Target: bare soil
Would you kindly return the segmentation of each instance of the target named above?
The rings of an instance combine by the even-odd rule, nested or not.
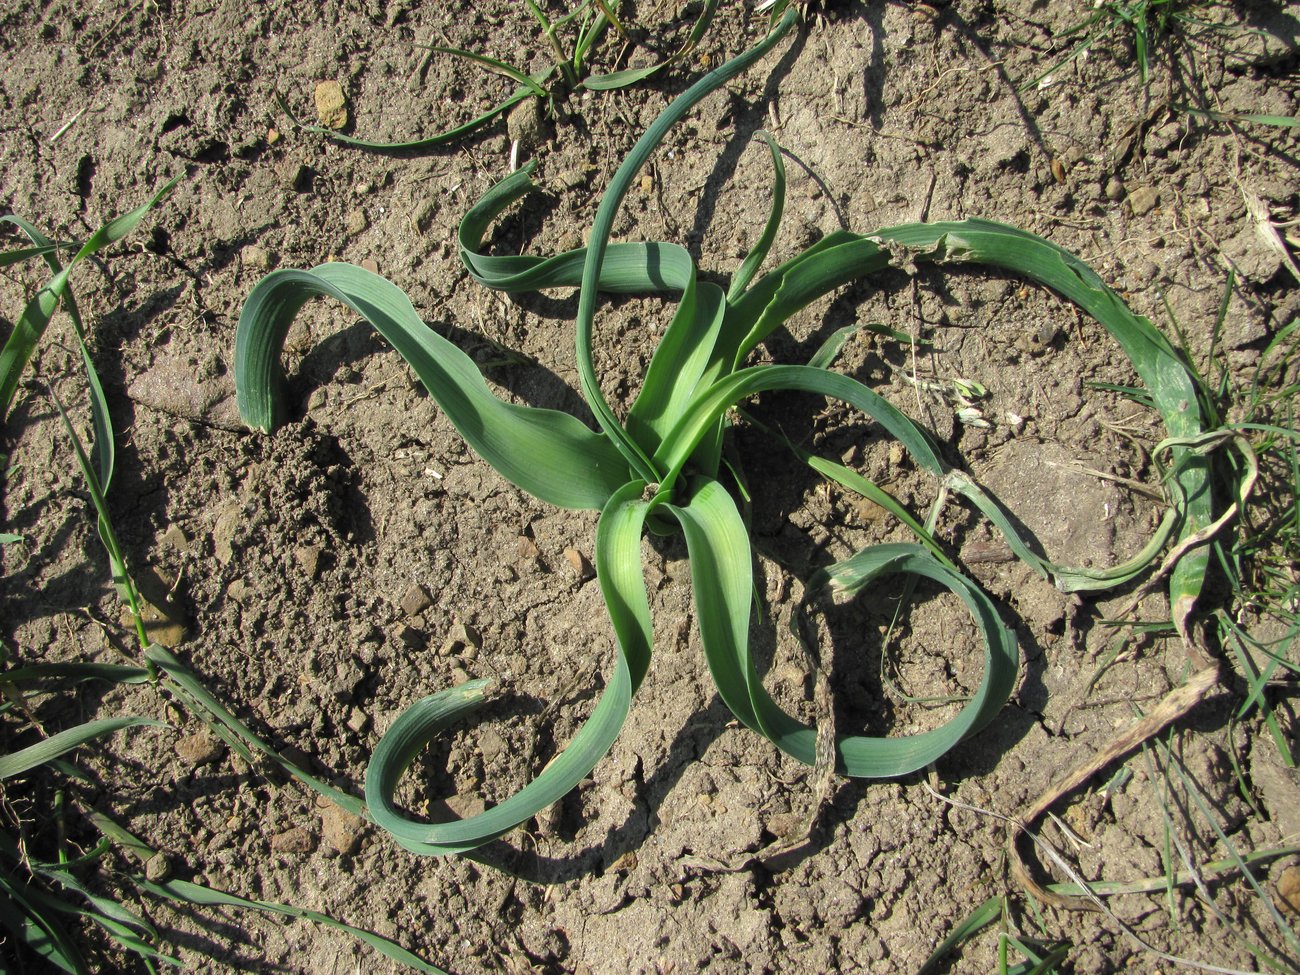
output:
[[[503,122],[453,146],[420,152],[365,152],[297,130],[273,106],[277,90],[307,119],[317,81],[339,81],[359,137],[409,139],[466,118],[509,91],[508,82],[443,56],[421,67],[425,43],[451,44],[543,69],[549,55],[521,4],[501,2],[15,3],[0,14],[0,207],[74,240],[184,173],[170,200],[75,283],[122,442],[110,503],[132,567],[170,592],[188,627],[175,651],[268,740],[345,788],[358,789],[379,734],[416,698],[470,677],[496,676],[506,692],[481,722],[433,753],[404,796],[414,810],[448,796],[462,813],[505,797],[535,775],[589,711],[615,651],[596,581],[572,570],[566,548],[590,557],[596,515],[558,511],[524,496],[470,453],[394,351],[337,305],[309,304],[289,341],[295,420],[271,437],[243,431],[233,407],[233,336],[243,297],[270,268],[373,260],[432,324],[479,359],[502,396],[579,413],[570,294],[515,302],[475,286],[455,256],[454,230],[468,206],[510,169],[512,134]],[[1178,642],[1141,641],[1097,675],[1114,645],[1104,621],[1126,595],[1073,602],[1003,555],[974,517],[950,506],[940,533],[994,597],[1022,643],[1021,683],[1001,718],[924,774],[893,782],[839,782],[803,846],[772,862],[751,856],[797,829],[815,809],[811,773],[735,722],[715,694],[698,646],[684,546],[672,540],[644,543],[657,643],[651,674],[616,747],[556,809],[468,859],[420,859],[279,776],[211,745],[198,721],[116,737],[81,805],[111,812],[172,858],[177,873],[247,896],[290,902],[387,935],[452,972],[914,972],[951,927],[989,896],[1010,891],[1021,931],[1036,929],[1006,865],[1003,821],[1187,676]],[[1082,256],[1139,311],[1168,328],[1175,317],[1193,356],[1206,356],[1230,267],[1237,270],[1220,351],[1240,378],[1299,307],[1292,271],[1249,213],[1252,197],[1283,223],[1298,211],[1295,130],[1217,121],[1184,109],[1296,115],[1298,7],[1250,2],[1194,10],[1227,23],[1222,31],[1181,26],[1155,50],[1146,87],[1123,32],[1058,71],[1052,84],[1019,89],[1070,50],[1061,37],[1092,5],[956,0],[948,4],[829,4],[755,69],[703,103],[665,142],[615,230],[619,238],[679,241],[709,274],[728,276],[760,232],[770,201],[770,158],[752,135],[766,127],[795,158],[777,261],[843,225],[858,232],[918,219],[985,217],[1030,229]],[[1002,499],[1060,562],[1110,565],[1143,546],[1161,505],[1102,474],[1152,483],[1158,417],[1091,384],[1135,381],[1119,347],[1060,298],[1003,275],[890,273],[813,306],[761,351],[775,361],[804,361],[836,327],[868,321],[932,341],[923,351],[862,331],[838,363],[934,430],[949,455]],[[1,549],[0,642],[11,661],[119,660],[128,646],[88,498],[47,388],[84,411],[84,390],[65,321],[42,344],[4,434],[3,526],[25,540]],[[497,247],[543,254],[579,245],[610,174],[655,115],[699,73],[755,43],[766,19],[729,4],[691,61],[626,92],[573,94],[519,148],[545,190],[501,224]],[[797,708],[813,687],[784,629],[796,579],[868,542],[907,536],[878,510],[832,493],[758,432],[744,429],[767,613],[755,635],[773,693]],[[1226,690],[1207,701],[1171,737],[1240,849],[1265,849],[1299,830],[1300,786],[1256,724],[1232,725],[1237,699]],[[174,910],[148,904],[191,970],[334,973],[393,969],[365,947],[312,925],[224,911]],[[1077,839],[1054,833],[1089,879],[1124,880],[1163,875],[1162,780],[1139,755],[1128,776],[1059,810]],[[879,677],[898,586],[837,609],[825,626],[841,725],[894,734],[939,723],[945,707],[909,703]],[[1228,884],[1213,887],[1227,926],[1193,891],[1114,898],[1112,909],[1151,944],[1193,960],[1251,970],[1252,960],[1225,931],[1261,924],[1253,894]],[[888,643],[898,687],[920,696],[960,695],[979,680],[979,639],[958,602],[922,589],[901,636]],[[874,477],[923,514],[933,494],[862,418],[793,396],[757,402],[755,416]],[[613,400],[627,403],[671,307],[660,301],[621,298],[601,308],[598,366]],[[1047,934],[1071,939],[1070,972],[1169,972],[1104,916],[1043,910]],[[37,702],[52,727],[94,714],[144,713],[181,720],[157,694],[139,689]],[[910,376],[982,382],[987,430],[967,425]],[[623,3],[629,21],[666,52],[690,29],[678,4]],[[0,274],[0,335],[42,277],[25,265]],[[949,971],[991,971],[998,941],[991,928],[945,963]],[[1200,856],[1224,855],[1207,826],[1179,826]],[[1158,594],[1140,606],[1143,619],[1169,618]]]

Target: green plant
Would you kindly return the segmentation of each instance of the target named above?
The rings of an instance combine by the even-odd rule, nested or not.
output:
[[[16,941],[64,971],[89,972],[80,943],[66,928],[68,918],[80,916],[96,924],[115,941],[147,958],[161,957],[144,940],[157,936],[151,925],[115,901],[93,894],[77,878],[77,871],[101,857],[105,850],[71,858],[63,831],[65,787],[52,780],[74,781],[85,776],[62,757],[81,745],[127,727],[160,722],[128,717],[88,721],[12,752],[0,753],[0,810],[0,921]],[[0,425],[6,420],[26,367],[60,304],[68,313],[85,371],[99,462],[93,467],[58,400],[56,404],[73,439],[78,458],[97,503],[112,479],[114,465],[113,432],[104,392],[87,345],[87,336],[71,285],[74,268],[125,236],[175,187],[174,179],[141,207],[107,222],[83,244],[58,245],[29,223],[11,214],[0,218],[0,222],[12,224],[28,238],[30,246],[0,252],[0,268],[40,257],[53,275],[28,302],[0,352]],[[29,686],[97,678],[120,682],[139,682],[148,676],[142,668],[89,664],[11,667],[0,673],[5,698],[0,717],[24,716],[26,729],[41,730],[24,706]],[[49,840],[50,811],[31,808],[36,792],[53,790],[59,827],[53,859],[43,859],[30,850],[29,843]],[[112,577],[124,596],[135,597],[134,587],[124,588],[125,569],[105,509],[100,508],[99,529],[110,555]],[[22,801],[7,792],[10,778],[26,783]],[[126,599],[143,639],[139,604]],[[30,837],[25,816],[38,825],[36,837]],[[66,265],[60,261],[60,250],[73,252]],[[3,533],[4,542],[20,541],[19,535]],[[6,721],[6,738],[25,729],[10,730]]]
[[[275,93],[276,106],[298,127],[341,143],[371,150],[390,151],[428,148],[457,141],[494,122],[526,99],[536,97],[550,104],[576,90],[601,91],[620,89],[642,82],[690,55],[707,32],[717,11],[718,0],[704,0],[692,29],[678,49],[651,65],[592,74],[590,68],[596,50],[611,28],[630,46],[630,40],[616,13],[617,0],[584,0],[562,17],[551,19],[536,0],[522,0],[537,23],[554,62],[537,75],[487,55],[453,47],[430,45],[427,51],[467,60],[490,72],[504,76],[520,85],[510,96],[469,121],[431,136],[400,142],[382,142],[358,138],[321,125],[305,123],[292,111],[283,94]],[[566,47],[566,28],[572,31],[571,46]]]
[[[1289,322],[1270,339],[1253,371],[1243,380],[1230,368],[1220,344],[1236,279],[1230,272],[1202,366],[1198,367],[1180,323],[1168,309],[1208,432],[1225,458],[1217,467],[1217,490],[1229,500],[1236,517],[1232,530],[1216,533],[1206,546],[1228,590],[1212,613],[1218,642],[1228,660],[1238,666],[1247,690],[1234,719],[1240,722],[1258,708],[1284,762],[1294,769],[1297,757],[1270,706],[1267,689],[1280,670],[1300,674],[1300,659],[1295,659],[1300,633],[1300,582],[1295,567],[1300,564],[1300,435],[1296,426],[1296,397],[1300,390],[1300,362],[1296,342],[1300,320]],[[1146,392],[1132,387],[1109,387],[1139,404],[1150,405]]]
[[[1201,29],[1224,30],[1226,26],[1207,21],[1200,12],[1217,5],[1217,0],[1103,0],[1091,6],[1088,16],[1060,35],[1061,40],[1083,37],[1068,53],[1022,86],[1020,91],[1026,91],[1048,81],[1060,70],[1070,63],[1085,57],[1103,42],[1118,34],[1130,38],[1139,78],[1144,87],[1149,83],[1151,60],[1157,49],[1178,33]]]
[[[400,776],[430,739],[483,703],[487,682],[472,681],[420,700],[401,715],[379,743],[366,774],[366,801],[370,816],[409,850],[430,854],[467,851],[513,828],[569,791],[611,747],[647,669],[651,652],[650,612],[639,558],[642,532],[680,532],[688,549],[700,639],[721,698],[741,722],[805,764],[858,777],[898,777],[932,762],[995,718],[1015,683],[1018,649],[991,600],[960,571],[929,530],[884,491],[844,465],[809,456],[807,462],[824,477],[887,507],[915,532],[918,543],[872,546],[815,574],[806,584],[806,605],[827,589],[854,596],[888,573],[925,576],[959,595],[985,638],[983,680],[956,717],[936,729],[900,738],[845,737],[832,740],[781,711],[764,688],[748,647],[753,571],[747,527],[728,489],[722,448],[737,404],[764,390],[796,390],[837,399],[866,413],[936,479],[942,498],[960,495],[989,518],[1020,557],[1065,590],[1103,589],[1141,574],[1169,538],[1192,539],[1211,522],[1207,456],[1199,449],[1202,419],[1192,380],[1170,342],[1145,319],[1137,316],[1079,259],[1031,234],[988,221],[903,225],[869,235],[835,232],[756,280],[780,223],[785,183],[779,149],[769,141],[775,170],[773,207],[766,226],[727,289],[699,280],[688,252],[670,243],[609,243],[614,218],[638,171],[668,131],[691,107],[770,50],[795,22],[792,8],[762,43],[698,81],[652,124],[614,176],[596,215],[589,247],[551,257],[487,256],[480,252],[488,225],[533,187],[527,168],[496,184],[464,218],[459,233],[461,259],[477,282],[506,292],[579,286],[576,345],[581,390],[600,427],[594,431],[570,415],[501,402],[493,395],[471,359],[427,327],[402,291],[382,277],[345,263],[271,273],[254,287],[240,315],[234,370],[240,411],[249,427],[270,432],[287,417],[280,351],[294,317],[312,296],[331,296],[347,305],[383,334],[413,369],[465,440],[507,480],[550,504],[601,511],[595,542],[596,572],[619,646],[613,674],[588,722],[533,782],[489,811],[462,821],[428,824],[408,819],[392,801]],[[880,396],[825,364],[745,366],[747,357],[772,331],[815,299],[871,272],[918,263],[976,263],[1018,274],[1058,291],[1100,322],[1123,347],[1168,427],[1170,513],[1153,541],[1129,563],[1104,571],[1063,568],[1037,555],[1009,517],[968,475],[949,466],[928,434]],[[602,393],[592,354],[597,295],[601,292],[677,293],[679,302],[648,368],[639,395],[621,420]],[[1187,551],[1171,569],[1170,598],[1184,632],[1201,586],[1206,564],[1204,548]]]
[[[143,717],[123,717],[88,721],[12,751],[0,750],[0,925],[12,941],[61,970],[77,974],[90,972],[80,940],[68,931],[68,920],[82,918],[97,926],[114,941],[144,958],[163,958],[149,943],[158,933],[148,921],[113,898],[96,895],[77,878],[80,871],[108,852],[106,843],[85,854],[71,848],[65,832],[65,797],[66,783],[88,776],[63,758],[75,748],[119,730],[141,725],[166,726]],[[26,681],[103,678],[141,681],[148,676],[142,668],[73,667],[34,668],[20,674]],[[25,726],[36,730],[40,726],[27,713],[9,673],[0,676],[0,685],[9,693],[0,708],[0,722],[17,714],[26,715]],[[53,839],[53,850],[35,848]],[[9,791],[14,782],[23,784],[21,791]],[[49,807],[41,808],[41,799],[49,800]],[[59,828],[48,829],[52,817]]]
[[[1045,941],[1013,932],[1011,902],[1007,896],[994,896],[985,901],[955,926],[917,971],[917,975],[927,975],[935,971],[948,954],[972,939],[987,927],[999,922],[996,972],[1000,975],[1054,975],[1059,971],[1057,964],[1066,958],[1072,946],[1068,941]],[[1013,949],[1026,959],[1013,965],[1011,959]]]
[[[363,811],[359,800],[331,787],[285,759],[224,708],[172,654],[150,641],[144,615],[145,603],[133,579],[112,522],[107,496],[114,472],[114,434],[104,394],[70,282],[72,269],[130,232],[177,185],[174,179],[146,204],[105,224],[82,246],[56,244],[29,223],[11,215],[0,219],[20,228],[32,245],[0,254],[0,267],[40,256],[54,275],[27,304],[0,354],[0,419],[9,413],[23,370],[61,303],[70,318],[88,383],[95,449],[88,452],[60,399],[50,390],[90,497],[115,590],[129,612],[145,667],[83,662],[11,666],[0,671],[0,730],[5,747],[0,749],[0,924],[16,943],[60,970],[79,975],[91,972],[82,938],[69,925],[79,919],[95,925],[119,947],[136,955],[149,971],[156,971],[156,962],[181,963],[157,949],[162,936],[148,920],[115,897],[102,895],[88,873],[100,878],[111,874],[149,896],[201,906],[228,906],[305,919],[352,935],[391,959],[432,975],[444,974],[390,940],[315,912],[272,902],[252,900],[182,879],[152,879],[138,871],[116,872],[112,860],[116,850],[146,851],[143,843],[101,814],[87,814],[77,805],[77,784],[91,776],[63,758],[74,749],[123,729],[144,725],[168,727],[165,723],[141,717],[115,717],[88,721],[47,737],[26,702],[88,680],[151,685],[205,723],[249,763],[259,756],[350,811]],[[98,831],[90,851],[73,851],[67,834],[75,810]],[[28,736],[34,730],[40,740],[9,752],[8,738]],[[64,266],[58,256],[61,249],[72,249],[74,257]],[[4,531],[0,544],[22,541],[18,535]],[[23,783],[23,793],[9,793],[11,780]],[[52,797],[49,809],[38,806],[39,800]],[[10,718],[23,719],[15,729]]]
[[[1217,536],[1211,546],[1214,562],[1227,584],[1228,596],[1213,612],[1218,640],[1246,683],[1246,693],[1233,719],[1239,723],[1257,709],[1284,763],[1294,769],[1298,760],[1295,747],[1273,711],[1268,688],[1280,671],[1300,674],[1300,583],[1296,568],[1300,563],[1300,436],[1296,421],[1296,398],[1300,391],[1300,362],[1296,342],[1300,320],[1291,321],[1271,338],[1247,380],[1236,379],[1219,347],[1236,278],[1230,272],[1214,326],[1204,369],[1192,368],[1208,426],[1225,435],[1226,463],[1218,465],[1222,493],[1241,509],[1233,530]]]

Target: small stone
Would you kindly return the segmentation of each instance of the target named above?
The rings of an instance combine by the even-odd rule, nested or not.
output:
[[[184,531],[177,525],[173,524],[168,527],[159,540],[161,546],[177,553],[185,553],[189,547],[189,540]]]
[[[185,641],[186,626],[177,609],[168,605],[158,606],[141,597],[140,602],[140,620],[150,641],[169,648],[175,648]],[[122,615],[122,623],[129,628],[135,628],[128,609],[124,607]]]
[[[411,649],[424,649],[428,643],[427,637],[419,630],[405,623],[399,623],[392,633],[398,642]]]
[[[270,844],[271,850],[276,853],[305,854],[312,852],[316,848],[317,839],[315,835],[304,827],[292,827],[272,837]]]
[[[320,124],[328,129],[340,130],[346,127],[349,119],[345,95],[339,82],[335,80],[325,80],[315,86],[314,95],[315,107]]]
[[[536,563],[540,558],[540,550],[534,541],[527,536],[519,536],[517,543],[517,551],[519,562],[522,564]]]
[[[794,812],[773,814],[767,821],[767,828],[778,840],[803,839],[802,833],[806,835],[808,827],[806,815]]]
[[[359,195],[367,195],[375,190],[373,184],[367,181],[362,181],[356,185],[355,192]]]
[[[265,139],[268,145],[273,145],[280,141],[281,137],[281,133],[276,128],[272,127],[267,130]]]
[[[1144,186],[1133,190],[1128,195],[1127,201],[1131,211],[1136,216],[1141,216],[1147,214],[1159,204],[1159,192],[1154,187]]]
[[[283,188],[296,192],[304,192],[309,188],[311,177],[311,169],[295,157],[290,156],[280,161],[276,166],[276,172],[277,180]]]
[[[482,637],[475,628],[463,623],[458,623],[450,632],[441,650],[444,655],[460,654],[468,659],[475,657],[482,645]]]
[[[175,744],[174,749],[178,757],[190,768],[217,761],[223,753],[223,745],[221,741],[206,732],[201,732],[180,738]]]
[[[1106,184],[1104,191],[1107,198],[1114,202],[1119,202],[1123,200],[1125,195],[1125,187],[1122,181],[1116,177],[1111,177]]]
[[[567,190],[575,190],[587,186],[595,173],[594,167],[589,166],[578,168],[568,169],[561,173],[558,179],[562,187]]]
[[[358,235],[364,232],[368,226],[368,219],[365,210],[360,208],[355,208],[349,212],[346,218],[345,225],[347,232],[352,235]]]
[[[565,549],[563,555],[579,582],[584,582],[594,577],[595,573],[590,561],[577,549],[571,547]]]
[[[418,203],[411,215],[411,219],[419,233],[425,233],[432,227],[437,211],[437,207],[432,199],[426,198]]]
[[[348,812],[333,803],[328,803],[321,812],[321,834],[328,846],[340,854],[345,856],[354,854],[359,849],[364,822],[360,817]]]
[[[402,597],[400,604],[402,611],[409,617],[418,616],[432,605],[432,600],[425,588],[417,583],[412,583]]]
[[[379,274],[379,266],[376,260],[372,259],[363,259],[360,263],[361,267],[373,274]]]
[[[297,318],[290,327],[285,340],[285,350],[303,355],[310,349],[312,342],[312,335],[310,325],[302,318]]]
[[[275,262],[273,254],[265,247],[255,243],[249,244],[242,248],[240,255],[242,265],[250,270],[263,271],[269,270]]]
[[[526,150],[533,148],[543,140],[545,133],[545,123],[540,100],[536,98],[528,98],[513,109],[507,117],[507,132],[510,140],[518,143],[521,149]]]
[[[319,411],[325,408],[328,404],[328,391],[323,388],[316,388],[309,396],[307,406],[308,413]]]
[[[145,861],[145,876],[147,880],[156,883],[161,883],[171,878],[172,870],[172,865],[166,853],[158,851]]]
[[[635,870],[638,865],[638,858],[635,851],[627,851],[612,862],[607,869],[607,872],[626,874]]]
[[[347,727],[355,734],[360,734],[364,732],[368,726],[370,720],[368,715],[359,708],[353,707],[346,722]]]
[[[324,551],[322,546],[313,544],[295,547],[295,559],[308,579],[315,580],[319,577],[322,566]]]
[[[251,588],[244,579],[235,579],[226,587],[226,595],[231,599],[237,603],[242,604],[246,603],[254,594]]]
[[[850,506],[855,513],[859,522],[863,524],[876,524],[881,522],[888,516],[888,512],[879,504],[866,498],[853,498],[850,502]]]
[[[1276,899],[1280,907],[1283,907],[1296,915],[1300,915],[1300,866],[1293,865],[1284,869],[1278,877],[1276,884]]]
[[[507,744],[500,734],[489,727],[480,734],[478,742],[478,749],[485,763],[491,763],[502,754],[507,751]]]
[[[888,461],[889,467],[894,468],[903,466],[906,459],[906,454],[904,449],[901,444],[895,441],[890,443],[888,454]]]
[[[650,195],[654,189],[654,178],[648,173],[643,173],[640,179],[640,188],[642,195]]]
[[[225,564],[232,560],[234,552],[234,537],[240,527],[244,522],[243,512],[239,505],[228,509],[218,516],[212,532],[214,554],[218,562]]]
[[[473,796],[455,795],[446,800],[447,807],[457,816],[462,819],[468,819],[481,814],[486,811],[486,803],[481,797]]]

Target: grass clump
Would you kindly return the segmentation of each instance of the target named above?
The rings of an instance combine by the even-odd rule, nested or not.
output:
[[[581,390],[597,422],[595,431],[571,415],[506,403],[494,396],[471,359],[427,327],[399,288],[376,274],[342,263],[273,272],[255,286],[241,313],[234,364],[240,413],[253,429],[272,431],[287,417],[280,348],[299,309],[315,295],[339,299],[381,332],[409,363],[466,442],[507,480],[549,504],[601,511],[595,540],[596,572],[620,651],[595,712],[537,779],[495,807],[465,820],[431,824],[408,818],[393,800],[399,779],[427,742],[485,702],[487,681],[471,681],[414,703],[382,738],[366,773],[366,804],[371,817],[411,851],[434,855],[471,850],[519,824],[575,787],[614,742],[650,665],[652,627],[640,556],[642,533],[679,533],[686,543],[701,642],[720,697],[741,722],[802,763],[856,777],[897,777],[926,766],[995,719],[1015,684],[1019,652],[989,597],[966,576],[930,531],[884,491],[846,466],[811,456],[807,462],[828,480],[885,506],[913,530],[917,542],[871,546],[807,579],[805,609],[827,592],[856,596],[890,573],[925,577],[956,593],[972,615],[985,641],[983,680],[955,717],[937,729],[902,737],[835,736],[829,722],[806,726],[782,710],[766,692],[748,646],[754,582],[749,533],[731,490],[744,491],[722,453],[740,403],[764,391],[795,390],[839,400],[865,413],[935,479],[941,499],[958,495],[987,516],[1021,558],[1066,591],[1106,589],[1145,572],[1167,540],[1196,538],[1213,520],[1203,419],[1192,378],[1169,341],[1071,254],[1027,232],[983,220],[902,225],[866,235],[837,231],[760,277],[783,211],[784,179],[779,150],[773,142],[773,205],[765,230],[726,288],[701,280],[686,250],[666,242],[610,243],[613,221],[640,168],[674,124],[702,99],[769,51],[795,22],[791,6],[763,43],[697,82],[655,120],[614,176],[598,210],[587,247],[550,257],[483,255],[486,228],[533,187],[527,168],[495,185],[461,222],[460,257],[476,281],[507,293],[558,287],[579,287],[575,342]],[[1016,527],[1012,518],[965,473],[947,463],[929,434],[875,392],[828,367],[833,355],[817,356],[813,365],[746,365],[751,353],[792,315],[834,289],[873,272],[916,264],[985,264],[1056,289],[1101,323],[1126,351],[1168,430],[1170,512],[1153,542],[1122,567],[1101,571],[1067,568],[1048,561]],[[620,418],[603,395],[592,355],[599,293],[674,293],[679,299],[631,408]],[[1171,600],[1184,633],[1201,588],[1207,562],[1203,547],[1187,551],[1169,567]]]
[[[1180,41],[1205,32],[1244,31],[1245,27],[1211,19],[1216,10],[1232,9],[1220,0],[1102,0],[1090,5],[1087,16],[1060,34],[1058,40],[1072,44],[1068,52],[1021,86],[1021,92],[1049,84],[1060,70],[1117,39],[1131,50],[1132,64],[1143,87],[1149,86],[1153,64],[1162,51],[1170,52]]]
[[[172,653],[151,641],[145,613],[147,604],[136,586],[114,527],[107,498],[115,467],[114,434],[105,394],[88,345],[88,336],[70,282],[74,269],[129,233],[175,188],[174,179],[142,206],[105,224],[82,245],[57,244],[28,222],[12,215],[0,218],[23,232],[31,245],[0,253],[0,267],[40,258],[53,275],[30,299],[0,352],[0,429],[10,433],[7,422],[25,369],[59,307],[64,308],[73,327],[87,382],[94,439],[88,450],[59,397],[50,391],[92,503],[115,590],[129,613],[140,657],[129,663],[26,663],[15,660],[0,646],[0,936],[0,970],[27,971],[35,958],[49,969],[80,975],[105,970],[106,952],[93,949],[85,929],[92,926],[110,946],[135,956],[149,972],[182,962],[159,947],[166,939],[127,893],[202,907],[234,907],[307,920],[349,934],[391,959],[430,975],[443,973],[390,940],[313,911],[242,897],[156,869],[166,859],[101,812],[92,812],[85,794],[106,787],[88,768],[75,763],[73,753],[115,733],[140,726],[171,727],[142,715],[98,718],[52,732],[39,717],[45,705],[89,681],[152,688],[201,721],[250,764],[260,756],[350,811],[363,812],[361,801],[326,784],[281,757],[217,701]],[[22,536],[4,530],[0,544],[23,544]],[[122,868],[122,851],[138,858],[134,867]],[[67,250],[74,255],[64,264],[59,255]]]
[[[598,51],[614,37],[623,44],[617,60],[636,45],[617,13],[618,0],[585,0],[558,17],[551,17],[537,0],[522,0],[530,18],[535,21],[552,60],[548,67],[537,73],[475,51],[440,45],[427,45],[428,55],[444,55],[467,61],[488,72],[512,80],[519,86],[511,95],[470,120],[440,132],[408,141],[384,142],[355,137],[327,126],[305,123],[293,112],[283,94],[275,93],[276,106],[298,127],[347,145],[379,151],[417,150],[453,143],[488,126],[531,97],[539,99],[554,113],[555,103],[580,90],[603,91],[622,89],[647,80],[693,53],[710,28],[719,5],[719,0],[703,0],[690,32],[680,46],[649,65],[596,73],[592,69]]]

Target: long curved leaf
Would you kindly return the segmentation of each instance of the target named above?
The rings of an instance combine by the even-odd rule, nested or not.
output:
[[[645,483],[634,480],[615,493],[601,517],[596,544],[597,573],[619,645],[614,671],[592,714],[563,751],[529,784],[492,809],[467,819],[433,824],[414,821],[398,810],[393,797],[402,774],[430,740],[484,704],[488,680],[472,681],[422,699],[400,715],[376,747],[366,774],[366,802],[373,820],[412,852],[432,855],[465,852],[501,835],[567,794],[609,750],[626,720],[632,697],[648,669],[651,645],[650,618],[640,560],[640,540],[649,502],[641,498]]]
[[[815,764],[816,729],[805,726],[777,707],[763,686],[749,651],[748,631],[752,586],[752,565],[747,532],[733,501],[717,482],[702,479],[692,484],[692,500],[685,506],[667,505],[683,527],[689,554],[699,627],[708,662],[723,700],[743,723],[764,735],[785,752],[807,765]],[[943,585],[964,600],[984,638],[984,672],[980,685],[959,713],[944,725],[922,733],[895,738],[848,736],[837,740],[838,771],[852,777],[896,777],[924,767],[988,724],[1002,708],[1014,687],[1019,660],[1015,637],[1001,621],[990,599],[973,584],[915,544],[874,546],[815,575],[807,584],[810,597],[826,586],[852,596],[882,576],[903,572],[923,576]]]
[[[126,728],[142,726],[170,727],[167,723],[141,717],[121,717],[90,721],[56,734],[35,744],[11,753],[0,755],[0,780],[8,779],[47,763],[88,742]]]
[[[673,125],[700,101],[762,57],[785,35],[795,22],[795,12],[791,9],[761,43],[706,75],[670,104],[639,139],[614,175],[603,197],[592,227],[583,273],[576,324],[576,343],[578,367],[582,390],[600,425],[639,476],[650,482],[661,480],[655,464],[644,449],[632,439],[618,422],[603,395],[595,370],[592,354],[592,340],[598,285],[615,217],[636,175]]]
[[[587,250],[582,247],[547,258],[527,255],[488,256],[481,253],[488,227],[511,205],[537,189],[531,177],[537,166],[534,160],[493,185],[462,218],[458,230],[459,254],[466,268],[478,283],[495,290],[511,293],[581,285]],[[688,251],[679,245],[649,242],[611,244],[602,267],[596,288],[604,292],[633,293],[684,291],[695,278],[695,266]]]
[[[287,411],[281,357],[283,343],[296,313],[312,296],[328,295],[346,304],[380,332],[411,365],[426,388],[470,446],[508,480],[537,497],[563,508],[600,508],[629,475],[626,466],[607,440],[567,414],[506,403],[493,395],[472,359],[426,326],[401,290],[380,276],[350,264],[330,263],[305,271],[287,270],[272,272],[254,287],[242,309],[237,332],[235,369],[237,401],[241,415],[248,426],[270,432],[282,422]]]
[[[881,230],[874,237],[933,254],[941,261],[968,262],[1006,268],[1052,288],[1091,315],[1118,341],[1149,391],[1171,437],[1192,439],[1202,432],[1204,422],[1194,378],[1174,346],[1148,319],[1137,315],[1085,263],[1062,248],[1028,232],[986,220],[969,220],[958,223],[912,224]],[[1207,457],[1178,446],[1172,454],[1184,511],[1179,537],[1184,538],[1203,530],[1213,521],[1213,502],[1209,477],[1210,465]],[[1186,553],[1172,570],[1170,596],[1176,620],[1188,617],[1200,593],[1208,565],[1209,548],[1204,546]]]
[[[691,401],[690,407],[666,439],[655,459],[667,473],[663,482],[670,485],[681,472],[697,446],[727,410],[746,398],[761,392],[775,390],[795,390],[829,396],[850,404],[863,411],[906,448],[920,466],[938,476],[949,471],[930,435],[885,399],[855,380],[843,375],[814,367],[763,365],[748,368],[725,377]]]
[[[772,160],[773,172],[772,202],[768,219],[759,238],[733,277],[726,297],[729,302],[734,301],[742,295],[765,260],[778,233],[784,210],[786,187],[785,169],[780,146],[768,132],[760,132],[759,136],[767,144]]]
[[[146,204],[110,220],[92,234],[65,266],[58,267],[57,256],[52,253],[44,255],[54,271],[53,276],[28,303],[0,353],[0,425],[4,422],[16,393],[21,374],[58,306],[67,297],[69,276],[78,264],[129,234],[152,208],[168,196],[180,180],[179,176],[166,183]],[[35,230],[29,223],[8,216],[7,221],[15,224],[31,237]],[[50,242],[41,237],[37,246],[44,246]]]

